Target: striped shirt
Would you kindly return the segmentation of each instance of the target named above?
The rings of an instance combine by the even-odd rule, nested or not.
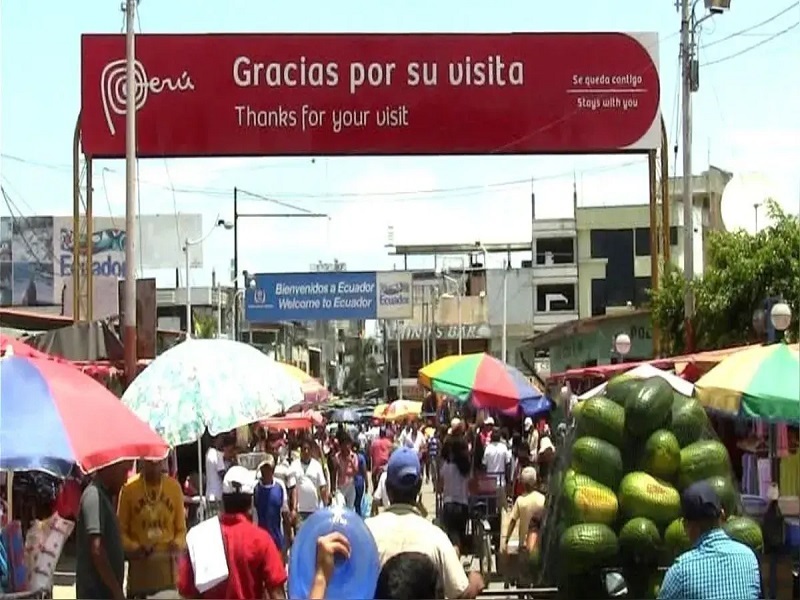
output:
[[[659,593],[659,599],[736,600],[747,600],[761,598],[760,570],[758,560],[754,552],[748,547],[732,539],[720,529],[714,529],[700,537],[694,548],[679,556],[666,574]]]
[[[437,458],[439,451],[439,443],[440,443],[439,439],[435,434],[429,438],[427,442],[427,446],[429,454],[432,458]]]

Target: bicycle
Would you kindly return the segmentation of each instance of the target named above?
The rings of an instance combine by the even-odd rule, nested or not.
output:
[[[476,502],[470,509],[470,517],[469,522],[471,541],[471,546],[473,561],[477,558],[480,572],[485,581],[489,581],[493,573],[493,536],[490,523],[486,515],[487,507],[486,502]]]

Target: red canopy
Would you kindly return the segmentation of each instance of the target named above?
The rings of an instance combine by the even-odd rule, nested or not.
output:
[[[311,417],[301,416],[296,417],[280,417],[272,418],[261,421],[261,425],[267,429],[280,430],[289,430],[310,429],[313,425]]]

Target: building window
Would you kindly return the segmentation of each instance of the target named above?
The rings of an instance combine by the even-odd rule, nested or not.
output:
[[[649,291],[652,284],[650,277],[635,277],[635,283],[634,298],[633,302],[636,307],[640,307],[648,305],[650,300]]]
[[[544,238],[536,240],[536,265],[543,266],[557,264],[575,264],[575,251],[573,238]]]
[[[563,312],[576,311],[576,286],[573,284],[548,284],[548,285],[536,285],[536,310],[540,313]]]
[[[673,246],[677,246],[678,244],[678,227],[674,226],[670,227],[670,245]]]
[[[592,279],[591,284],[591,304],[592,316],[597,316],[604,315],[606,311],[607,300],[606,295],[606,281],[603,279]]]
[[[636,228],[634,237],[635,239],[635,252],[636,256],[648,256],[651,254],[650,231],[650,227],[646,228]]]

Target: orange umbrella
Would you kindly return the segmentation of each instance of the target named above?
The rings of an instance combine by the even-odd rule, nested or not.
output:
[[[422,408],[422,402],[405,400],[396,400],[387,407],[383,415],[383,418],[389,421],[393,421],[408,418],[416,418],[421,414]]]
[[[277,362],[284,369],[287,374],[300,383],[302,391],[304,395],[304,404],[324,402],[328,397],[329,392],[321,383],[310,375],[299,368],[293,365],[281,362]]]

